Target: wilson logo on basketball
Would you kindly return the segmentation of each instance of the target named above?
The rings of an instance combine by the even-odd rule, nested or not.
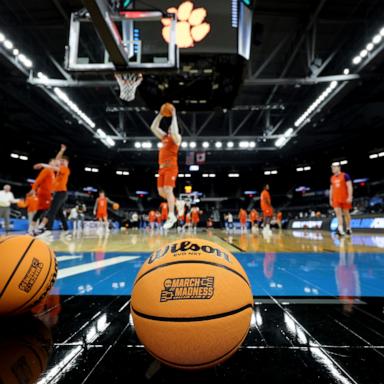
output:
[[[167,245],[167,246],[152,253],[152,254],[148,259],[147,263],[151,264],[155,261],[163,257],[169,252],[173,254],[173,256],[178,256],[183,255],[186,251],[199,253],[201,252],[213,255],[224,259],[231,264],[230,256],[221,250],[210,245],[200,245],[196,243],[193,243],[189,241],[181,241],[183,242]]]
[[[164,290],[161,291],[160,302],[163,302],[171,300],[178,300],[201,299],[212,299],[214,292],[214,277],[210,276],[206,277],[201,277],[169,278],[164,281]]]
[[[31,265],[23,279],[19,285],[19,289],[27,293],[30,291],[41,272],[44,266],[45,265],[38,260],[39,259],[33,258]]]
[[[167,9],[167,13],[174,13],[177,15],[176,34],[176,43],[179,48],[188,48],[193,47],[195,43],[202,41],[208,34],[210,31],[211,27],[209,23],[205,21],[207,14],[206,9],[201,7],[194,9],[194,4],[190,1],[186,1],[181,3],[178,8],[173,7]],[[164,40],[168,43],[170,42],[170,29],[171,21],[168,17],[161,20],[163,25],[162,34]]]

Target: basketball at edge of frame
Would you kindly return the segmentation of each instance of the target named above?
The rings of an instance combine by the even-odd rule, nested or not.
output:
[[[174,110],[174,106],[170,103],[166,103],[162,105],[160,109],[160,114],[165,117],[171,117]]]
[[[120,207],[119,203],[113,203],[112,206],[113,210],[118,210]]]

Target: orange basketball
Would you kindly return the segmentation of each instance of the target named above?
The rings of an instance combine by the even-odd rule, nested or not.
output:
[[[248,333],[252,311],[253,297],[248,277],[237,259],[227,250],[221,246],[212,242],[195,238],[177,240],[156,251],[145,261],[136,278],[132,292],[131,311],[136,332],[139,338],[149,353],[164,363],[177,368],[186,369],[199,369],[211,367],[222,362],[235,353]]]
[[[117,203],[113,203],[112,206],[112,207],[114,210],[118,210],[120,207],[121,206]]]
[[[167,117],[171,117],[174,109],[174,106],[170,103],[166,103],[162,105],[160,109],[160,114],[163,116]]]
[[[19,199],[17,202],[17,206],[20,208],[26,208],[27,206],[26,201],[23,199]]]
[[[0,241],[0,315],[7,314],[15,314],[27,311],[39,302],[50,290],[56,278],[57,272],[57,267],[55,254],[47,244],[40,240],[28,235],[23,235],[19,236],[10,236]]]

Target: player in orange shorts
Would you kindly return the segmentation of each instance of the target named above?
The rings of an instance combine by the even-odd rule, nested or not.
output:
[[[40,172],[33,185],[31,190],[30,195],[36,195],[38,200],[37,210],[32,220],[30,233],[35,233],[33,232],[36,228],[38,220],[39,221],[43,218],[46,212],[51,206],[53,189],[55,180],[55,174],[53,169],[57,164],[56,159],[52,159],[48,162],[49,167],[43,168]]]
[[[156,212],[154,210],[150,210],[148,216],[149,225],[151,233],[153,233],[155,228],[156,216]]]
[[[252,233],[257,233],[258,231],[258,221],[259,215],[256,209],[252,209],[249,215],[249,217],[251,224],[251,229]]]
[[[279,230],[283,229],[282,228],[282,221],[283,215],[281,211],[279,211],[276,215],[276,220]]]
[[[25,200],[26,204],[27,211],[28,217],[28,225],[29,223],[28,229],[28,233],[32,233],[33,229],[32,223],[33,221],[34,216],[36,213],[38,209],[39,200],[35,193],[32,194],[28,193]]]
[[[164,224],[166,221],[168,217],[168,206],[167,202],[162,202],[160,205],[161,219],[162,224]]]
[[[168,216],[163,228],[168,229],[172,228],[177,221],[175,213],[175,202],[176,200],[173,191],[175,186],[178,173],[178,152],[182,139],[178,127],[176,112],[175,108],[173,108],[171,125],[170,126],[167,133],[160,128],[160,123],[163,117],[160,112],[155,118],[151,126],[151,130],[156,137],[161,141],[162,145],[159,151],[159,167],[157,183],[158,191],[160,196],[167,200],[168,206]]]
[[[349,235],[351,234],[351,230],[350,225],[351,219],[349,211],[352,207],[353,192],[353,188],[352,183],[350,176],[346,173],[342,172],[340,166],[335,164],[331,166],[333,175],[332,174],[330,181],[330,192],[329,194],[330,204],[334,209],[337,218],[338,224],[337,234],[340,236],[344,236],[343,223],[343,217],[344,217],[346,229],[346,234]]]
[[[100,190],[99,193],[99,197],[96,199],[94,207],[93,212],[99,222],[99,229],[101,229],[101,223],[104,222],[105,230],[107,232],[109,232],[108,211],[108,203],[113,204],[114,202],[107,198],[104,191]]]
[[[197,226],[200,220],[200,213],[201,213],[198,207],[193,207],[191,210],[190,216],[191,218],[193,232],[196,233],[197,231]]]
[[[238,216],[240,223],[240,227],[241,233],[246,233],[247,231],[246,225],[247,221],[247,213],[245,209],[241,208],[239,212]]]
[[[272,233],[270,227],[270,222],[273,215],[273,209],[271,203],[271,197],[269,191],[269,186],[270,185],[266,184],[261,194],[260,199],[260,203],[261,209],[263,213],[263,233],[266,234],[270,234]]]

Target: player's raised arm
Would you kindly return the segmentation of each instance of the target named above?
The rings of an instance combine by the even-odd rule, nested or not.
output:
[[[182,138],[179,132],[178,124],[177,119],[176,110],[177,109],[173,108],[172,113],[172,119],[170,129],[170,133],[172,138],[176,145],[180,145],[181,144]]]
[[[150,127],[151,130],[154,135],[160,140],[162,140],[166,134],[159,126],[163,116],[159,113],[155,118],[152,123]]]
[[[66,149],[66,145],[62,144],[61,143],[61,147],[55,158],[56,160],[60,160],[62,157]]]

